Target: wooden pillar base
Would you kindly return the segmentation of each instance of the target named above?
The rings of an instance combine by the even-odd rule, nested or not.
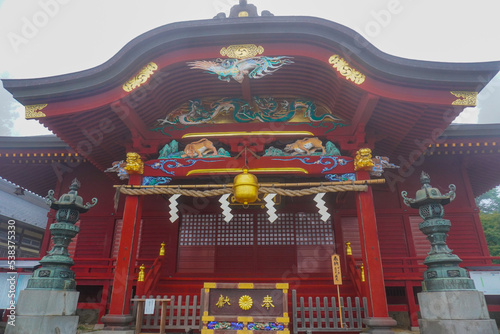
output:
[[[392,334],[396,333],[391,329],[397,325],[397,321],[390,317],[373,317],[363,320],[363,322],[368,328],[362,333],[385,334]]]
[[[101,320],[105,325],[104,330],[113,331],[113,333],[117,331],[124,331],[131,330],[131,326],[130,325],[133,320],[134,320],[134,316],[130,315],[131,314],[125,315],[120,315],[108,314],[104,316],[103,316]],[[132,333],[134,332],[133,330]]]

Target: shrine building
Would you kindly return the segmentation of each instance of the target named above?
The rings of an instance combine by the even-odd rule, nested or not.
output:
[[[76,73],[38,79],[3,79],[3,86],[25,107],[27,119],[35,119],[57,135],[20,139],[0,145],[0,176],[44,197],[53,188],[56,198],[67,192],[74,178],[81,182],[80,195],[85,199],[98,198],[97,204],[79,219],[80,231],[69,247],[80,298],[78,309],[94,311],[110,327],[129,324],[133,295],[198,296],[207,283],[288,284],[290,332],[296,319],[293,310],[300,298],[337,297],[359,299],[365,308],[364,318],[386,321],[392,317],[402,326],[418,327],[417,293],[422,290],[423,261],[431,246],[417,226],[422,220],[417,211],[406,206],[400,192],[419,190],[422,170],[431,177],[433,186],[447,194],[450,183],[456,186],[456,199],[446,207],[446,217],[452,224],[447,243],[468,270],[493,266],[474,198],[500,184],[500,127],[496,125],[470,125],[450,124],[467,106],[475,106],[477,95],[500,69],[500,62],[450,63],[406,59],[383,53],[352,29],[320,18],[275,16],[241,0],[227,16],[223,12],[212,19],[167,24],[136,37],[104,64]],[[339,254],[342,285],[333,284],[331,255]],[[51,249],[49,228],[56,216],[50,211],[40,256]],[[500,312],[499,296],[487,296],[489,312]]]

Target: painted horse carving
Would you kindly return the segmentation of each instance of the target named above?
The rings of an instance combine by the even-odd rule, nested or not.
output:
[[[253,79],[258,79],[270,74],[280,69],[282,66],[292,64],[291,57],[283,56],[272,57],[260,56],[243,59],[236,59],[232,58],[226,59],[218,59],[211,61],[204,60],[191,62],[187,64],[193,69],[201,69],[213,74],[217,74],[219,79],[220,80],[229,82],[231,78],[240,83],[243,82],[245,75]]]
[[[284,150],[287,152],[293,152],[292,155],[296,155],[301,154],[309,155],[317,150],[321,150],[322,154],[326,154],[325,149],[321,141],[316,137],[311,138],[305,138],[297,141],[291,144],[286,145]]]
[[[197,157],[200,158],[204,156],[204,154],[207,155],[211,151],[213,156],[217,155],[217,150],[214,145],[211,141],[205,138],[202,139],[188,144],[187,144],[184,150],[184,154],[180,157],[182,158],[187,157],[193,158]]]

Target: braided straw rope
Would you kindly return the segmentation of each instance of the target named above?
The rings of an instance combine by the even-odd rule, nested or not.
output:
[[[367,185],[332,185],[330,186],[323,186],[310,188],[306,189],[294,190],[279,188],[267,187],[263,187],[259,188],[259,193],[270,194],[278,194],[283,196],[296,197],[310,195],[320,193],[335,192],[358,191],[367,191],[368,187]]]
[[[177,188],[126,188],[124,185],[118,188],[121,193],[127,195],[143,196],[144,195],[168,195],[179,194],[184,196],[197,197],[203,197],[220,196],[226,194],[233,193],[232,188],[224,188],[201,191]],[[284,196],[296,197],[310,195],[319,193],[334,192],[357,191],[367,191],[368,187],[367,185],[332,185],[328,186],[322,186],[306,189],[294,190],[270,187],[260,187],[258,192],[265,194],[278,194]]]

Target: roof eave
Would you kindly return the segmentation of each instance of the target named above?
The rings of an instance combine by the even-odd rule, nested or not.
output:
[[[20,102],[25,105],[48,102],[53,99],[68,99],[75,94],[94,94],[122,84],[142,66],[161,54],[175,48],[205,46],[212,44],[216,41],[244,41],[250,39],[274,40],[279,36],[290,36],[298,41],[332,46],[332,50],[339,49],[343,52],[343,56],[356,62],[374,74],[388,79],[418,85],[448,86],[463,90],[480,91],[500,69],[500,62],[462,63],[451,63],[422,61],[402,58],[384,53],[371,44],[358,33],[351,29],[336,23],[314,17],[256,17],[250,18],[201,20],[168,24],[145,33],[134,39],[126,45],[114,56],[106,62],[93,68],[73,73],[37,79],[3,79],[3,85]]]

